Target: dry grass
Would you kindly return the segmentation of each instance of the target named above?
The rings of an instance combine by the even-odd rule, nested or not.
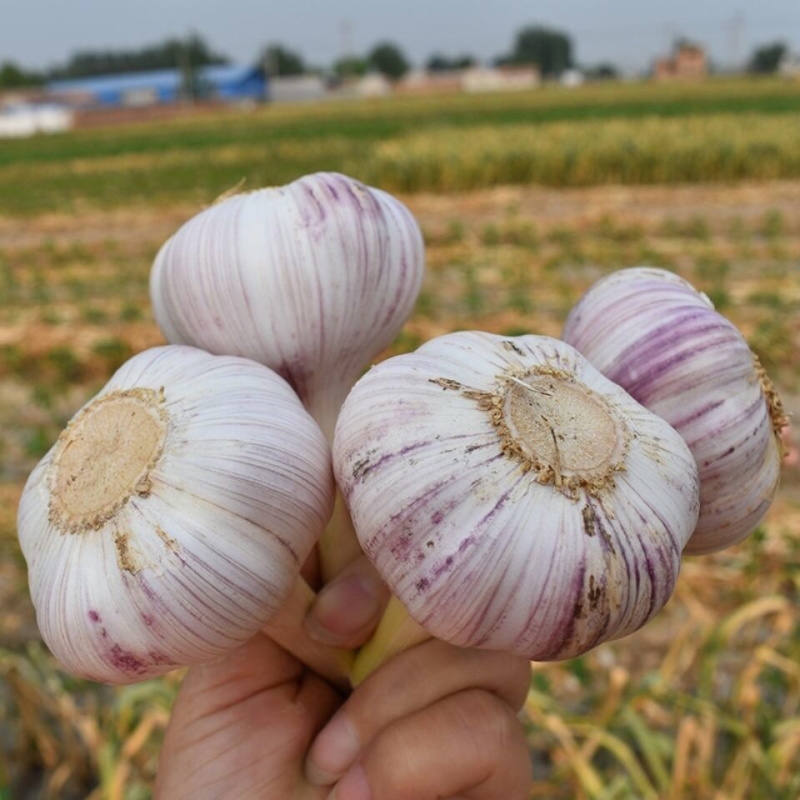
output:
[[[14,530],[15,507],[25,476],[70,416],[124,358],[161,340],[148,310],[146,280],[152,256],[161,242],[192,210],[184,204],[165,214],[132,210],[38,217],[23,228],[0,219],[0,648],[0,799],[79,798],[130,800],[149,798],[159,745],[179,676],[118,690],[92,685],[61,673],[38,640]],[[788,466],[780,499],[761,532],[727,554],[687,560],[674,600],[650,626],[632,637],[565,664],[535,665],[526,711],[536,777],[534,798],[716,800],[766,797],[791,800],[800,796],[800,637],[797,614],[800,591],[800,471]],[[800,412],[800,182],[718,188],[706,187],[561,190],[506,188],[457,196],[423,195],[407,198],[428,239],[429,271],[416,312],[390,352],[412,349],[427,338],[452,329],[473,327],[505,333],[536,332],[558,335],[564,315],[583,290],[606,270],[651,262],[675,269],[704,289],[745,332],[774,373],[792,411]]]

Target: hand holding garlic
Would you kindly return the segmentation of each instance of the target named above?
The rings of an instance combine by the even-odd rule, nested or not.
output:
[[[307,634],[325,638],[313,621],[338,627],[336,645],[360,645],[387,593],[344,571],[339,597],[376,606],[350,628],[297,577],[305,559],[319,539],[335,505],[330,442],[336,477],[364,550],[395,595],[373,641],[360,653],[352,676],[357,684],[387,656],[432,635],[456,645],[502,651],[542,660],[568,658],[639,629],[667,602],[676,582],[682,552],[707,552],[741,540],[763,517],[777,486],[783,413],[776,393],[738,331],[685,281],[661,270],[624,270],[598,283],[572,312],[565,330],[566,343],[538,336],[507,338],[474,332],[446,335],[374,368],[351,389],[366,365],[399,333],[419,291],[425,254],[419,229],[409,211],[394,198],[339,174],[316,174],[281,187],[230,197],[188,221],[160,250],[151,275],[151,291],[156,317],[171,345],[132,358],[75,418],[31,476],[20,505],[19,531],[42,635],[57,657],[75,673],[110,682],[136,681],[179,665],[203,663],[239,646],[261,629],[302,658],[317,658],[300,620],[312,608]],[[347,509],[337,501],[334,520],[319,543],[324,578],[338,574],[359,553]],[[339,652],[325,654],[318,670],[335,680],[350,656]]]
[[[390,663],[345,700],[320,678],[260,634],[241,648],[214,664],[190,669],[181,686],[169,724],[160,760],[153,800],[246,800],[265,797],[271,800],[328,800],[335,782],[338,797],[347,800],[357,791],[388,800],[436,800],[443,797],[522,799],[529,797],[530,759],[521,725],[515,714],[526,696],[530,669],[524,660],[503,654],[461,650],[439,642],[429,642]]]

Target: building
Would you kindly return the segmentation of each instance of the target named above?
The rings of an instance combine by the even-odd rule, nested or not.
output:
[[[272,102],[304,102],[319,100],[327,95],[327,87],[324,80],[318,75],[308,74],[306,75],[284,76],[277,76],[270,79],[267,89],[267,99]]]
[[[62,106],[53,103],[39,102],[25,102],[13,103],[9,102],[0,106],[0,138],[11,138],[26,137],[41,133],[55,133],[69,130],[73,125],[73,114]]]
[[[332,96],[340,98],[371,98],[384,97],[391,94],[393,90],[392,82],[380,72],[371,72],[362,76],[345,79],[333,88]]]
[[[177,103],[188,95],[185,76],[178,68],[154,71],[109,75],[86,78],[50,81],[47,85],[47,91],[53,96],[61,99],[72,106],[81,108],[96,107],[137,107]],[[235,102],[264,100],[266,96],[266,82],[262,70],[256,67],[228,65],[199,67],[193,71],[191,93],[196,98]]]
[[[476,66],[454,70],[430,71],[419,70],[410,72],[400,81],[395,84],[395,90],[399,93],[417,94],[463,92],[472,93],[503,91],[517,91],[535,88],[540,84],[540,74],[536,66],[504,67],[488,67]]]
[[[793,55],[789,53],[786,53],[779,64],[778,73],[781,77],[792,79],[800,79],[800,55]]]
[[[540,72],[536,66],[524,66],[512,67],[471,67],[462,72],[461,84],[464,91],[470,93],[501,91],[521,91],[533,89],[539,86],[541,81]]]
[[[569,88],[576,88],[582,86],[585,82],[585,75],[581,70],[572,68],[574,69],[568,69],[561,73],[559,79],[559,83],[563,86]]]
[[[701,79],[708,75],[708,60],[704,49],[699,45],[684,41],[677,43],[671,56],[658,59],[655,63],[653,73],[655,79],[660,81]]]
[[[430,94],[459,92],[462,88],[462,70],[427,71],[423,70],[411,70],[395,83],[395,92],[402,94]]]

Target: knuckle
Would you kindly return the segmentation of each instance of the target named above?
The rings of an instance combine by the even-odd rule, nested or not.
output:
[[[483,689],[470,689],[464,693],[462,715],[468,718],[472,726],[477,730],[494,733],[505,729],[509,718],[517,720],[510,708],[494,694]]]
[[[493,694],[485,690],[475,689],[465,693],[462,715],[467,718],[475,731],[482,734],[481,739],[487,739],[492,744],[506,745],[516,734],[520,727],[519,722],[513,710],[508,705]]]
[[[488,773],[496,780],[501,782],[504,788],[504,800],[516,800],[526,797],[532,777],[532,768],[527,743],[522,725],[515,712],[510,706],[493,695],[483,692],[475,692],[470,699],[472,706],[471,711],[481,728],[480,732],[476,731],[474,745],[476,757],[481,758]]]

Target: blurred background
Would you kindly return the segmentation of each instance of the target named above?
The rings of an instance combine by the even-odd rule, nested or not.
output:
[[[144,800],[149,797],[159,746],[180,676],[116,690],[79,681],[60,671],[39,639],[15,532],[16,507],[25,478],[72,415],[130,355],[163,341],[149,310],[147,275],[157,249],[180,224],[229,188],[279,184],[315,170],[339,170],[398,194],[418,217],[428,246],[428,273],[415,313],[387,355],[413,349],[430,337],[458,328],[559,335],[564,316],[586,287],[611,269],[644,264],[674,269],[710,295],[719,310],[740,327],[776,383],[790,412],[800,413],[800,9],[794,0],[641,3],[634,0],[572,0],[540,14],[523,0],[412,0],[392,5],[356,0],[298,0],[279,8],[244,0],[224,3],[142,0],[124,7],[88,0],[59,4],[30,0],[4,9],[0,37],[0,800]],[[535,665],[526,714],[537,798],[797,799],[800,795],[800,479],[796,451],[790,451],[779,496],[764,525],[746,542],[717,556],[687,559],[675,597],[657,620],[636,635],[565,664]]]

